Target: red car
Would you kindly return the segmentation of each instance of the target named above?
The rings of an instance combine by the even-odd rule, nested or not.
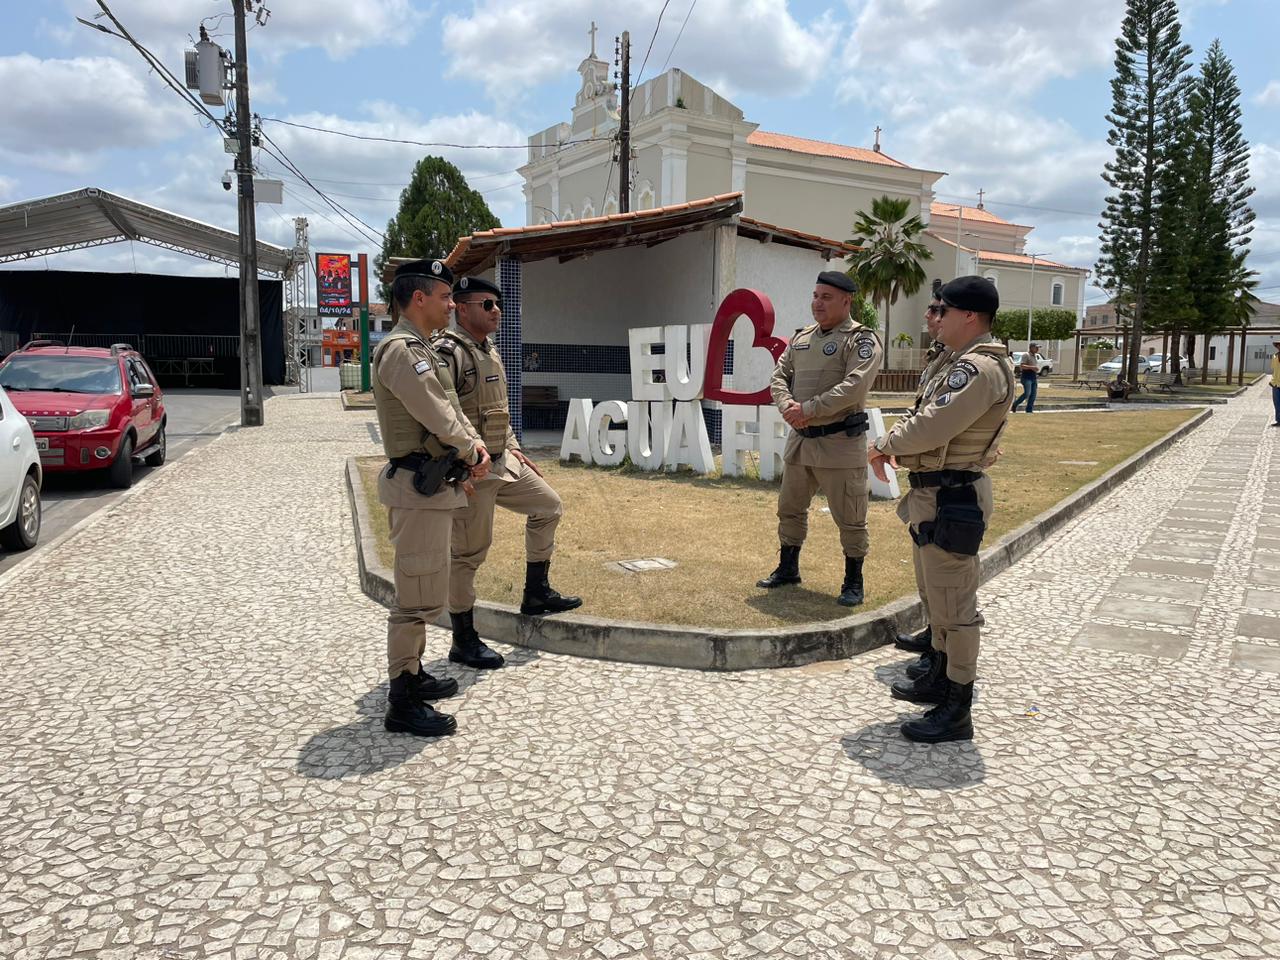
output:
[[[34,340],[13,353],[0,366],[0,383],[17,409],[31,423],[44,472],[53,473],[105,469],[113,487],[131,487],[135,459],[143,459],[148,466],[160,466],[166,457],[166,416],[161,389],[143,357],[127,344],[115,344],[108,348],[67,346],[57,341]]]

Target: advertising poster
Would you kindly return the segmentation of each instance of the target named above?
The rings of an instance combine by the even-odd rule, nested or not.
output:
[[[350,317],[352,312],[352,295],[351,256],[346,254],[333,254],[319,253],[316,258],[317,294],[318,314],[321,316]]]

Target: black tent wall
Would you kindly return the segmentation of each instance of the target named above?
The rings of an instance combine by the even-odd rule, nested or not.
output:
[[[116,335],[138,347],[151,360],[163,359],[155,353],[171,349],[163,340],[146,341],[148,336],[239,337],[239,282],[237,278],[182,277],[144,274],[93,273],[65,271],[0,271],[0,331],[15,335],[19,344],[32,338],[33,333],[67,333],[74,325],[76,336]],[[285,380],[282,282],[259,279],[259,294],[264,382],[278,385]],[[217,357],[214,376],[197,381],[202,385],[239,389],[238,338],[230,355]],[[180,348],[202,357],[213,351],[187,342]]]

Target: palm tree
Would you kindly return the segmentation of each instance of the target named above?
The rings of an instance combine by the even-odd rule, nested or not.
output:
[[[853,228],[854,240],[862,248],[848,258],[849,274],[863,294],[877,306],[883,305],[885,310],[884,341],[888,344],[890,333],[890,308],[901,295],[913,296],[925,282],[927,276],[920,262],[933,258],[931,252],[917,238],[925,227],[918,216],[908,216],[911,201],[905,198],[897,199],[883,196],[872,200],[871,212],[859,211]]]

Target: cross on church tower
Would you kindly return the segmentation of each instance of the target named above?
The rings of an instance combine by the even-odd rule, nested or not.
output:
[[[878,153],[881,152],[880,135],[883,129],[878,125],[874,128],[875,140],[873,150]]]
[[[981,210],[985,209],[984,206],[983,199],[986,191],[980,188],[978,192],[978,200],[977,209]]]
[[[591,38],[591,51],[590,55],[592,59],[596,57],[596,39],[597,27],[595,21],[592,20],[590,30],[588,31]]]

